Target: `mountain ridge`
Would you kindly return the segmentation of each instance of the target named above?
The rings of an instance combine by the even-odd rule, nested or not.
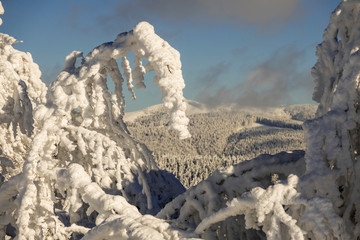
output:
[[[187,105],[186,114],[190,115],[206,113],[231,112],[237,113],[238,112],[252,114],[258,114],[265,115],[269,117],[288,117],[292,118],[296,120],[301,119],[300,121],[302,121],[313,118],[315,115],[317,105],[309,104],[282,105],[278,107],[269,107],[265,108],[253,107],[239,107],[236,103],[232,103],[224,105],[214,108],[210,108],[206,106],[206,104],[193,100],[185,99],[186,105]],[[156,104],[137,111],[127,112],[124,115],[124,121],[129,122],[134,122],[138,117],[148,116],[157,113],[166,113],[167,111],[166,107],[162,104]],[[310,116],[306,117],[301,116],[295,117],[300,112],[304,114],[307,110]]]
[[[164,106],[156,105],[128,115],[125,119],[129,131],[136,140],[146,145],[152,153],[160,169],[164,169],[173,173],[182,183],[185,187],[189,187],[204,179],[216,169],[248,160],[263,154],[275,154],[282,151],[305,150],[304,134],[302,127],[303,122],[315,117],[316,106],[310,105],[302,105],[282,106],[265,110],[261,109],[244,109],[230,112],[231,106],[215,109],[208,109],[202,104],[191,100],[187,100],[189,124],[189,130],[192,135],[190,139],[179,140],[176,132],[167,128],[169,119]]]

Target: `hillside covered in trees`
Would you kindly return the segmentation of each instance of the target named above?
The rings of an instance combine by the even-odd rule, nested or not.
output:
[[[186,187],[190,187],[205,179],[214,171],[219,168],[232,165],[258,156],[262,154],[275,154],[282,151],[301,150],[305,149],[304,133],[302,127],[303,121],[311,119],[315,117],[316,105],[298,105],[275,108],[265,111],[261,109],[242,110],[216,109],[205,110],[201,103],[193,101],[187,101],[188,106],[189,130],[192,134],[191,138],[180,140],[175,132],[169,131],[167,127],[169,119],[168,114],[159,105],[134,113],[125,113],[125,118],[129,131],[136,140],[145,144],[152,152],[155,160],[161,169],[165,169],[173,173],[182,183]]]

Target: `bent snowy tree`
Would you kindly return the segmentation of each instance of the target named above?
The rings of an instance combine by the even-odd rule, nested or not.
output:
[[[132,88],[132,78],[136,83],[136,87],[144,87],[143,76],[146,72],[155,71],[154,83],[159,86],[165,106],[170,110],[170,128],[177,130],[180,138],[190,137],[187,127],[188,120],[185,115],[185,105],[182,94],[184,86],[181,70],[180,54],[167,43],[154,33],[153,27],[145,21],[135,26],[132,31],[120,34],[114,41],[100,45],[84,58],[80,52],[73,52],[66,59],[63,70],[49,89],[46,105],[37,106],[34,113],[36,131],[21,174],[11,178],[3,184],[0,190],[1,198],[1,217],[2,235],[6,231],[20,239],[67,239],[76,232],[84,234],[94,226],[102,224],[110,219],[122,218],[127,208],[132,209],[134,218],[141,216],[137,209],[142,213],[155,213],[174,197],[186,189],[169,173],[159,170],[146,147],[132,139],[122,119],[125,104],[122,89],[123,78],[115,59],[121,59],[123,72],[129,89],[135,98]],[[115,84],[115,94],[110,93],[106,83],[109,75]],[[132,50],[135,55],[134,67],[132,71],[126,56]],[[26,91],[26,83],[20,79],[4,78],[2,82],[19,81],[23,90]],[[9,49],[14,41],[2,41],[2,49]],[[22,114],[22,120],[32,121],[32,116]],[[119,201],[125,203],[124,210],[116,206]],[[78,58],[82,58],[80,67],[74,67]],[[141,59],[148,61],[147,65],[143,67]],[[2,63],[7,64],[8,59],[3,59]],[[69,169],[76,169],[77,174]],[[10,225],[17,230],[12,231]],[[137,207],[133,209],[130,204]],[[31,123],[26,125],[32,127]]]

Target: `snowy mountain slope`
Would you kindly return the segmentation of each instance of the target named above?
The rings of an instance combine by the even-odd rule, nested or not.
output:
[[[138,119],[126,123],[133,137],[140,142],[145,143],[152,152],[160,168],[168,170],[178,177],[185,187],[189,187],[204,179],[217,168],[231,165],[257,156],[261,154],[275,154],[282,151],[297,150],[305,150],[303,129],[301,129],[302,121],[293,120],[291,115],[284,110],[290,108],[295,115],[313,117],[316,107],[311,105],[305,105],[281,107],[265,111],[261,109],[248,109],[231,113],[222,108],[209,110],[204,108],[202,104],[192,101],[187,101],[188,108],[192,114],[188,115],[190,120],[189,127],[193,137],[185,140],[179,140],[176,134],[166,128],[168,116],[161,110],[161,105],[157,105],[138,112]]]

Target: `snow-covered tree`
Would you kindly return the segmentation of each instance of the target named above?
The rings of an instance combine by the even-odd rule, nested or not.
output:
[[[12,45],[19,41],[6,34],[0,33],[0,156],[1,168],[0,177],[6,179],[16,174],[21,170],[23,163],[31,142],[31,137],[34,132],[34,125],[33,110],[36,106],[36,103],[44,103],[47,90],[46,86],[40,79],[41,73],[37,64],[34,63],[30,53],[24,53],[13,48]],[[0,1],[0,14],[5,13]]]
[[[360,68],[360,0],[344,0],[335,10],[331,16],[330,22],[323,36],[323,42],[318,46],[317,51],[318,60],[312,71],[316,86],[313,97],[319,104],[316,119],[305,124],[307,135],[307,150],[306,154],[307,164],[306,185],[304,189],[308,196],[321,196],[331,198],[335,212],[344,220],[343,224],[353,240],[360,238],[360,158],[360,88],[359,84]]]
[[[26,158],[22,172],[6,181],[0,188],[1,233],[15,235],[17,239],[67,239],[75,233],[85,234],[95,226],[99,226],[85,236],[91,240],[93,235],[111,236],[115,233],[107,230],[111,221],[124,236],[146,236],[146,229],[154,228],[158,235],[164,235],[168,226],[163,221],[140,215],[147,213],[156,214],[167,202],[186,189],[168,172],[159,170],[145,145],[138,143],[131,138],[122,118],[125,104],[122,89],[124,79],[115,60],[122,59],[121,66],[129,89],[135,98],[132,86],[133,78],[137,87],[145,87],[143,74],[150,71],[155,71],[154,83],[159,86],[165,106],[170,110],[170,128],[177,130],[180,138],[190,137],[187,127],[188,120],[185,115],[185,105],[182,94],[184,86],[181,70],[180,54],[167,43],[154,33],[153,27],[145,22],[141,22],[131,31],[118,35],[115,41],[100,45],[83,58],[81,52],[74,51],[66,59],[63,70],[51,85],[44,106],[46,87],[40,80],[40,72],[37,65],[33,64],[30,55],[14,50],[11,45],[17,41],[8,35],[2,34],[0,43],[2,53],[0,67],[2,89],[0,102],[5,110],[1,119],[6,125],[1,133],[7,138],[16,139],[20,131],[28,140],[18,140],[11,151],[19,155],[20,160]],[[135,55],[134,68],[132,71],[126,56],[132,50]],[[108,75],[114,82],[115,94],[110,93],[106,83]],[[34,111],[30,98],[36,99],[39,104]],[[37,129],[30,144],[30,137],[34,129],[34,120]],[[12,163],[13,159],[1,158],[4,163]],[[77,59],[81,57],[81,66],[75,67]],[[148,62],[147,66],[142,66],[142,58]],[[133,226],[132,221],[139,221],[139,226]],[[1,147],[7,150],[8,142]],[[132,233],[123,233],[124,229],[128,230]],[[139,230],[143,224],[145,231]],[[140,228],[132,232],[132,228]]]

